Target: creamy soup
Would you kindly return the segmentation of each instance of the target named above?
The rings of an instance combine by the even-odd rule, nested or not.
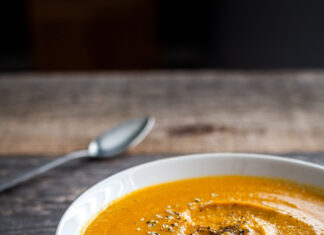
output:
[[[96,235],[107,234],[111,235],[148,234],[155,235],[170,234],[184,234],[193,235],[212,234],[216,235],[221,234],[227,235],[238,234],[324,234],[324,195],[320,190],[282,180],[237,176],[224,176],[218,177],[197,178],[156,185],[133,192],[113,202],[86,226],[82,234],[87,235]]]

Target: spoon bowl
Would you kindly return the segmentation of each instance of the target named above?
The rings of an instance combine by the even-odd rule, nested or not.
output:
[[[90,143],[88,149],[89,156],[101,158],[102,157],[110,157],[115,156],[138,144],[145,138],[152,128],[154,126],[155,120],[153,117],[145,117],[132,120],[124,123],[104,133]]]

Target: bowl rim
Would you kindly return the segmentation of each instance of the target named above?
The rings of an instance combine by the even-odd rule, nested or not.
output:
[[[305,161],[304,160],[287,158],[287,157],[269,154],[247,153],[241,153],[223,152],[215,153],[212,152],[208,153],[201,153],[180,155],[176,155],[162,159],[155,160],[144,163],[139,164],[125,169],[111,175],[99,181],[93,185],[88,188],[78,196],[74,200],[65,211],[62,216],[57,226],[55,234],[60,235],[59,231],[63,224],[68,214],[79,201],[87,194],[91,191],[98,187],[98,185],[107,180],[113,177],[117,177],[129,172],[135,171],[142,168],[152,167],[165,162],[169,162],[170,165],[174,162],[193,159],[206,157],[217,158],[236,158],[257,159],[261,159],[279,162],[284,163],[293,164],[301,166],[305,166],[313,169],[319,170],[324,172],[324,166],[318,164]]]
[[[269,154],[244,153],[233,153],[229,152],[223,153],[216,153],[210,152],[212,153],[193,154],[177,155],[169,157],[162,159],[155,160],[140,164],[127,168],[112,175],[104,179],[102,180],[104,180],[110,177],[115,176],[119,174],[124,173],[124,171],[133,170],[144,167],[149,167],[163,162],[166,161],[174,162],[183,160],[185,158],[187,159],[201,157],[232,157],[237,158],[235,157],[249,158],[270,160],[274,160],[280,162],[290,163],[295,164],[312,167],[320,170],[324,170],[324,166],[314,163],[303,160],[298,159],[294,159],[282,156],[275,155]],[[92,187],[96,185],[96,184],[92,186],[90,187]],[[98,182],[99,183],[102,181]]]

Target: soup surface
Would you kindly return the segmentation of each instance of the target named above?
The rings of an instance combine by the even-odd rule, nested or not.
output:
[[[138,190],[115,201],[103,211],[84,229],[83,234],[88,235],[96,235],[107,234],[111,235],[148,234],[155,235],[170,234],[184,234],[193,235],[212,234],[216,235],[221,234],[227,235],[238,234],[324,234],[324,195],[308,187],[295,184],[287,181],[253,177],[231,176],[198,178],[157,185]]]

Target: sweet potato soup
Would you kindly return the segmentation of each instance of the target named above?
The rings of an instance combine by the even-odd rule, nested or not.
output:
[[[163,234],[186,234],[191,235],[214,234],[222,234],[226,235],[237,234],[324,234],[324,195],[320,191],[286,181],[252,177],[230,176],[198,178],[157,185],[145,188],[127,195],[113,202],[92,221],[83,231],[83,235],[96,235],[107,234],[111,235],[148,234],[154,235]]]

